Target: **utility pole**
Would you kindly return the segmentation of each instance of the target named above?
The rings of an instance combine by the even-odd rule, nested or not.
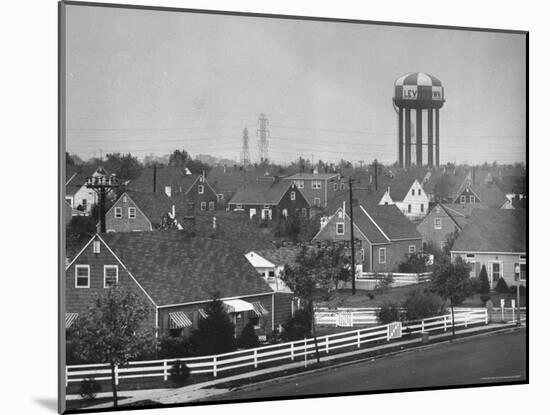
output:
[[[153,192],[156,193],[156,189],[157,173],[157,165],[156,162],[153,166]]]
[[[378,163],[376,158],[374,161],[374,169],[375,187],[375,192],[379,191],[378,190]]]
[[[269,121],[263,112],[258,119],[258,129],[256,134],[260,136],[260,140],[258,144],[259,147],[260,163],[267,162],[268,158],[268,149],[269,145],[268,141],[268,137],[270,137],[270,133],[267,129],[268,124],[269,126]]]
[[[355,284],[355,278],[356,274],[355,265],[355,255],[354,236],[354,232],[353,209],[353,195],[352,186],[353,180],[350,176],[349,181],[349,194],[350,216],[350,220],[351,250],[351,263],[352,285],[352,295],[355,295],[356,291]]]
[[[105,214],[105,204],[106,194],[113,189],[119,187],[118,181],[115,174],[108,176],[105,173],[104,175],[96,176],[89,177],[86,181],[86,187],[93,189],[97,193],[99,197],[100,213],[100,229],[101,233],[106,233]]]

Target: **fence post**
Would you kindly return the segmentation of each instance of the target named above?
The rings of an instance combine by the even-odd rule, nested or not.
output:
[[[512,321],[513,323],[517,322],[515,320],[515,307],[512,307]]]
[[[465,313],[464,322],[465,328],[467,328],[468,322],[469,316],[470,318],[470,313],[466,312],[468,313]]]
[[[168,369],[167,360],[164,360],[163,363],[164,380],[165,381],[169,380],[168,379]]]
[[[444,332],[448,331],[447,330],[447,316],[445,313],[444,318]]]
[[[424,324],[424,320],[422,320],[421,323],[421,331],[424,332],[425,328]]]
[[[387,337],[387,341],[390,341],[390,324],[387,324],[386,327],[386,331],[387,333],[386,332]]]
[[[489,323],[488,318],[488,310],[486,309],[484,310],[485,318],[485,324],[487,325]]]
[[[216,377],[217,377],[217,359],[214,355],[213,362],[213,376]]]
[[[354,325],[354,314],[356,313],[352,312],[350,314],[350,322],[352,328]]]
[[[115,376],[115,385],[118,385],[119,383],[119,375],[118,371],[119,371],[118,365],[116,365],[114,366]]]
[[[293,341],[290,345],[291,357],[292,362],[294,359],[294,343]]]
[[[307,338],[304,338],[304,367],[307,368]]]
[[[360,348],[360,330],[357,330],[357,347]]]
[[[257,358],[257,349],[254,349],[254,366],[256,369],[258,365]]]
[[[65,382],[67,388],[68,385],[68,368],[69,367],[65,366]]]
[[[325,348],[326,354],[329,354],[329,338],[327,337],[325,337]]]

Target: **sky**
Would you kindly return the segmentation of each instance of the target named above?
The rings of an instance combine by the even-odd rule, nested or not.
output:
[[[248,128],[251,161],[258,161],[258,118],[263,112],[269,120],[269,159],[286,164],[300,156],[314,160],[337,161],[342,158],[354,162],[378,160],[385,163],[397,161],[397,116],[392,103],[394,82],[402,74],[421,71],[434,75],[443,82],[446,102],[440,112],[440,162],[472,163],[525,161],[526,98],[525,37],[520,34],[498,33],[327,22],[80,6],[68,5],[67,10],[66,53],[66,148],[84,159],[112,152],[130,152],[140,158],[151,153],[162,156],[182,147],[193,155],[206,154],[240,161],[243,128]]]

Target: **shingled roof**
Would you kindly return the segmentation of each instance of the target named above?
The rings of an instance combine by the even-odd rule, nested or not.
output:
[[[254,250],[257,254],[272,263],[277,266],[286,265],[294,265],[298,254],[301,248],[297,247],[283,247],[276,249]]]
[[[277,205],[285,193],[291,185],[291,183],[284,181],[258,181],[254,183],[247,184],[239,188],[235,194],[228,203],[235,204],[260,204]]]
[[[197,174],[186,174],[185,169],[180,167],[163,166],[156,169],[156,191],[164,191],[166,186],[170,186],[173,193],[181,192],[185,193],[197,179],[201,175]],[[128,186],[129,189],[149,192],[153,192],[154,176],[154,168],[145,168],[139,177],[131,181]]]
[[[129,197],[150,221],[153,225],[160,222],[162,217],[169,212],[171,212],[174,204],[170,199],[163,191],[153,192],[147,192],[131,190],[125,192]]]
[[[472,215],[453,245],[452,251],[493,252],[525,252],[527,240],[527,215],[525,210],[485,209],[477,209],[472,211]]]
[[[271,288],[262,278],[258,278],[257,272],[243,254],[233,248],[230,243],[208,238],[189,237],[180,231],[153,231],[147,232],[113,233],[102,234],[101,237],[158,306],[193,302],[208,301],[215,290],[223,298],[227,298],[264,294],[272,292]]]

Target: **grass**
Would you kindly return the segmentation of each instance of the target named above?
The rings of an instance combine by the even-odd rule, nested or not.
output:
[[[500,300],[505,298],[505,307],[511,307],[511,299],[517,300],[517,296],[516,294],[492,292],[488,294],[491,298],[492,304],[493,302],[493,307],[500,307]],[[481,307],[482,303],[480,299],[481,294],[476,294],[472,297],[466,299],[459,307]],[[520,296],[520,306],[522,307],[526,306],[526,296]]]
[[[113,400],[112,396],[108,396],[110,397],[106,397],[91,399],[76,399],[66,400],[66,410],[82,409],[90,406],[102,404],[103,403],[112,402]],[[119,402],[127,397],[123,396],[119,396]]]

